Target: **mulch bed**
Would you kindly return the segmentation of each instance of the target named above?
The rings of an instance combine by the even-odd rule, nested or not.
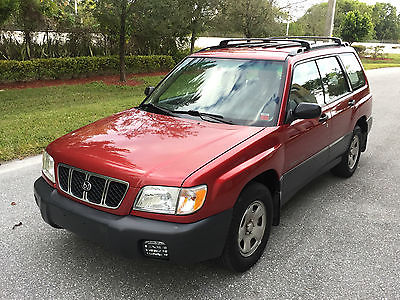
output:
[[[363,58],[368,60],[371,61],[391,61],[394,59],[390,58],[380,57],[375,58],[369,57],[363,57]]]
[[[154,73],[127,74],[127,80],[125,83],[119,82],[119,75],[113,75],[95,76],[84,78],[63,79],[51,80],[40,80],[25,82],[0,83],[0,90],[16,89],[35,88],[52,86],[67,85],[71,85],[82,84],[101,81],[108,85],[116,85],[135,86],[143,84],[143,82],[139,80],[135,80],[139,77],[152,76],[157,76],[166,75],[168,72],[156,72]],[[135,77],[135,79],[131,78]]]

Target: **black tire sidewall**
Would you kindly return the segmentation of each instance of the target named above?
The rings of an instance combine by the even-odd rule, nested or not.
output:
[[[362,135],[361,129],[357,126],[353,131],[353,132],[348,149],[344,158],[344,162],[346,167],[349,174],[353,174],[355,171],[357,169],[361,153],[361,149]],[[359,150],[357,156],[355,165],[351,169],[348,164],[349,153],[351,149],[351,146],[354,136],[356,136],[357,134],[359,141]]]
[[[361,152],[362,136],[362,132],[360,126],[356,126],[353,131],[348,147],[346,151],[343,155],[341,160],[339,164],[332,169],[332,173],[337,176],[345,178],[348,178],[352,176],[357,168],[359,163]],[[353,140],[354,136],[358,135],[360,145],[358,154],[357,156],[355,165],[351,169],[348,164],[349,153],[351,149],[351,144]]]
[[[245,187],[239,197],[234,209],[230,228],[222,258],[224,263],[232,270],[238,272],[243,272],[247,270],[256,263],[261,256],[264,250],[269,237],[270,231],[272,226],[273,210],[272,197],[267,187],[260,183],[254,182]],[[237,240],[238,238],[238,230],[244,213],[250,204],[257,200],[262,202],[265,206],[267,216],[266,217],[266,222],[267,222],[262,241],[255,252],[248,257],[241,256]]]

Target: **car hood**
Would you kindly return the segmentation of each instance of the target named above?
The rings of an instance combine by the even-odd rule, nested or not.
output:
[[[133,188],[151,184],[175,186],[180,186],[187,176],[226,151],[263,129],[258,127],[231,125],[194,120],[161,115],[147,112],[136,109],[131,109],[95,122],[70,133],[58,139],[49,145],[47,150],[55,159],[56,163],[64,163],[96,173],[128,181]]]

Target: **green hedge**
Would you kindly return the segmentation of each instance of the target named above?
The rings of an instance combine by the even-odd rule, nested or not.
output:
[[[0,82],[27,81],[45,79],[61,79],[85,77],[93,75],[115,74],[119,72],[119,58],[115,56],[107,57],[85,57],[63,58],[37,59],[26,61],[0,60]],[[170,56],[156,55],[151,56],[126,56],[126,68],[128,73],[139,73],[165,71],[170,70],[175,64],[174,60]]]

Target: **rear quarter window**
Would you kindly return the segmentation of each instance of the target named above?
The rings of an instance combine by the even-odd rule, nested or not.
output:
[[[339,55],[345,67],[347,73],[349,77],[351,85],[353,89],[354,90],[359,88],[365,86],[366,82],[365,76],[361,66],[358,60],[354,54],[352,53],[344,53],[346,54],[341,54]]]

